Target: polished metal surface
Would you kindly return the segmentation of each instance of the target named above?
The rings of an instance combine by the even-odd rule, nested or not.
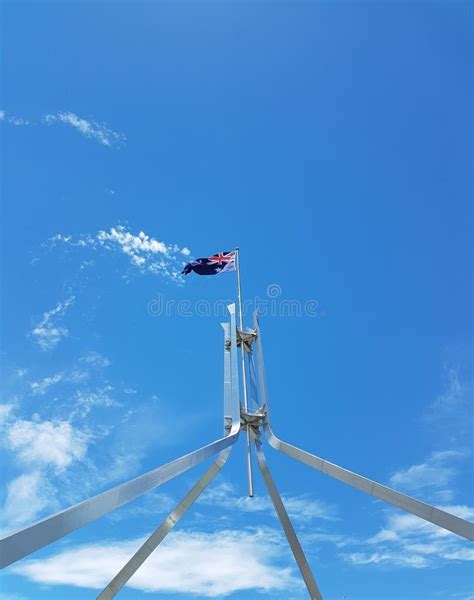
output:
[[[118,593],[145,561],[153,552],[178,522],[220,471],[226,462],[231,452],[232,448],[230,447],[220,453],[216,460],[169,515],[152,534],[126,564],[97,597],[97,600],[110,600]],[[159,572],[155,575],[159,578]]]
[[[302,548],[293,527],[276,486],[272,478],[261,446],[261,442],[258,436],[253,433],[252,434],[256,449],[257,462],[259,466],[271,499],[276,511],[290,546],[303,578],[311,599],[314,600],[322,600],[322,596],[313,575]]]
[[[88,499],[0,539],[0,569],[46,546],[94,520],[99,518],[183,473],[233,444],[237,441],[240,430],[240,413],[238,383],[238,375],[235,304],[228,307],[231,318],[231,402],[230,413],[231,421],[229,431],[227,435],[199,449]]]
[[[259,382],[259,390],[260,398],[266,412],[266,422],[264,426],[264,431],[268,441],[271,446],[282,453],[347,484],[416,516],[463,537],[470,540],[474,540],[474,524],[454,515],[385,486],[291,445],[279,439],[273,432],[271,426],[269,405],[266,384],[261,336],[259,328],[258,315],[254,313],[254,325],[258,335],[256,345],[256,351]]]
[[[230,354],[231,346],[230,323],[220,323],[224,331],[224,387],[223,391],[224,403],[224,435],[228,433],[230,430],[232,422],[232,391],[231,368],[231,361]]]
[[[258,310],[255,310],[253,314],[254,328],[257,334],[255,345],[255,354],[258,382],[258,394],[260,407],[267,411],[269,410],[268,403],[268,393],[266,381],[265,366],[264,360],[262,338],[259,326]]]
[[[230,326],[230,338],[231,342],[230,349],[230,353],[231,393],[231,400],[230,415],[233,424],[240,423],[240,403],[239,384],[238,361],[237,339],[236,310],[235,303],[228,306],[231,319]]]
[[[256,367],[253,355],[249,355],[248,362],[249,360],[249,390],[250,392],[249,397],[250,405],[249,410],[254,411],[258,409],[258,391],[257,384]]]

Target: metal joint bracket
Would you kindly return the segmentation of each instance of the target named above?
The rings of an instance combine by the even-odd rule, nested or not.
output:
[[[253,354],[252,344],[256,340],[257,336],[257,331],[254,329],[249,329],[246,331],[242,331],[237,328],[237,346],[239,347],[243,344],[244,349],[249,355]]]
[[[254,432],[256,436],[260,436],[260,427],[264,426],[266,422],[266,412],[262,407],[255,412],[250,412],[241,407],[240,411],[240,415],[241,429],[248,429]]]

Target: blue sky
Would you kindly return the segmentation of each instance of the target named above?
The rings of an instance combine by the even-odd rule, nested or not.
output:
[[[3,167],[2,458],[1,525],[4,532],[27,524],[215,439],[222,428],[222,337],[218,307],[235,297],[234,275],[179,278],[183,260],[241,246],[244,297],[268,304],[262,324],[274,426],[279,436],[336,463],[472,519],[472,271],[472,8],[463,2],[305,3],[114,3],[4,3],[1,135]],[[266,455],[326,600],[473,600],[472,546],[269,450]],[[305,592],[258,476],[256,499],[247,501],[243,443],[238,444],[219,478],[122,594],[122,598],[305,598]],[[93,598],[206,467],[202,466],[4,571],[0,600]],[[284,300],[297,301],[301,315],[289,315]]]

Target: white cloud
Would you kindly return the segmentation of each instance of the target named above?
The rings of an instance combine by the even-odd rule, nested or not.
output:
[[[73,461],[82,459],[86,453],[89,436],[73,427],[69,422],[63,421],[58,422],[17,420],[7,431],[7,442],[10,448],[18,453],[19,458],[25,463],[45,466],[50,465],[59,470],[63,470]]]
[[[0,120],[16,126],[30,125],[32,123],[31,122],[22,118],[17,117],[13,115],[9,115],[5,110],[1,110],[0,113]]]
[[[104,249],[111,252],[117,251],[127,256],[131,264],[140,271],[163,276],[177,282],[182,281],[181,273],[184,262],[183,257],[189,256],[190,252],[186,247],[181,248],[175,244],[168,244],[153,237],[141,231],[135,234],[124,226],[120,225],[107,230],[100,230],[94,235],[84,235],[74,239],[71,235],[56,234],[50,241],[53,245],[61,243],[76,247],[88,247],[96,249]]]
[[[109,232],[103,231],[98,231],[97,238],[100,243],[106,245],[109,243],[117,245],[126,254],[132,258],[136,257],[140,258],[140,254],[159,254],[168,255],[169,250],[165,243],[150,237],[142,231],[135,235],[125,230],[125,228],[120,226],[116,228],[112,227]]]
[[[72,127],[88,138],[94,139],[101,144],[108,147],[119,146],[124,144],[126,140],[125,136],[112,130],[105,125],[92,120],[82,118],[72,112],[59,112],[55,114],[47,114],[42,121],[48,125],[52,125],[57,123],[61,123]]]
[[[410,514],[389,510],[386,514],[386,521],[382,529],[376,535],[358,544],[370,548],[364,552],[349,552],[341,554],[342,558],[355,565],[376,564],[389,564],[393,566],[423,568],[441,566],[450,561],[467,561],[474,560],[474,553],[466,540],[419,518]],[[464,519],[470,520],[474,519],[474,508],[462,505],[449,505],[439,507]],[[370,549],[375,546],[376,550]]]
[[[87,353],[79,359],[78,363],[70,369],[66,369],[63,371],[54,375],[45,377],[36,381],[31,381],[29,385],[33,394],[43,396],[52,387],[59,383],[78,385],[88,381],[94,374],[106,368],[111,364],[109,359],[97,352],[92,351]],[[89,403],[91,406],[100,404],[113,406],[114,402],[104,396],[105,392],[113,389],[109,386],[93,392],[90,392],[90,396],[97,396],[97,401],[92,401],[88,402],[86,392],[81,392],[82,396],[77,398],[78,402],[84,405]]]
[[[31,382],[30,386],[33,393],[39,395],[44,395],[49,388],[54,385],[58,383],[63,379],[63,375],[59,373],[50,377],[46,377],[39,381]]]
[[[230,510],[237,510],[247,512],[268,512],[274,515],[274,509],[270,499],[266,496],[250,498],[246,496],[239,496],[235,495],[235,488],[230,484],[225,482],[206,490],[199,500],[200,503]],[[283,495],[282,498],[284,502],[286,510],[291,518],[308,521],[316,518],[328,520],[335,520],[337,511],[335,507],[319,500],[304,496],[291,496]]]
[[[377,552],[371,553],[362,553],[357,552],[344,555],[345,559],[355,565],[380,564],[389,564],[392,566],[402,566],[416,568],[428,567],[428,561],[422,556],[414,554],[412,555],[404,553]]]
[[[0,407],[0,425],[3,425],[8,419],[13,409],[13,405],[11,404],[1,404]]]
[[[105,387],[97,389],[93,391],[77,391],[74,397],[74,410],[71,416],[72,419],[78,416],[83,418],[90,412],[92,408],[101,406],[104,407],[110,407],[119,406],[119,403],[111,397],[110,392],[114,389],[110,386],[105,386]]]
[[[282,555],[287,558],[286,547],[283,554],[279,535],[268,529],[250,531],[232,530],[209,533],[194,531],[172,532],[131,579],[128,586],[145,592],[193,594],[202,597],[223,597],[238,591],[251,590],[272,593],[301,589],[301,583],[294,575],[292,569],[281,564]],[[138,548],[144,539],[125,541],[109,541],[99,544],[85,545],[65,550],[45,559],[26,561],[11,568],[13,572],[27,577],[34,582],[49,585],[70,585],[78,587],[99,589],[103,588]]]
[[[42,318],[33,330],[31,334],[42,350],[48,350],[52,349],[60,342],[62,338],[67,337],[69,333],[68,329],[60,324],[60,321],[69,307],[74,303],[75,297],[73,295],[63,302],[61,302],[53,309],[44,313]]]
[[[49,126],[57,124],[61,124],[72,127],[86,137],[92,139],[105,146],[110,147],[121,147],[126,141],[125,135],[114,131],[102,123],[99,123],[91,119],[85,119],[70,111],[61,111],[54,114],[47,114],[42,118],[40,123]],[[38,125],[38,124],[21,117],[11,115],[4,110],[0,110],[0,121],[16,126]]]
[[[458,451],[447,450],[435,452],[423,463],[413,465],[406,469],[397,472],[390,477],[390,484],[401,489],[417,491],[433,488],[438,490],[442,489],[445,493],[447,488],[451,483],[457,473],[459,460],[463,458],[464,454]]]
[[[447,552],[444,556],[447,560],[466,561],[474,561],[474,548],[462,548],[451,552]]]
[[[19,126],[30,125],[30,122],[22,118],[12,116],[8,118],[9,123],[14,124],[12,125]]]
[[[438,538],[461,539],[446,530],[408,513],[396,511],[398,512],[390,512],[387,518],[387,522],[386,529],[395,533],[399,539],[422,535]],[[470,520],[474,519],[474,509],[465,505],[444,505],[439,508],[462,518]]]
[[[108,358],[99,353],[95,351],[90,351],[81,357],[80,361],[92,367],[101,369],[106,368],[110,366],[111,362]]]
[[[43,511],[48,508],[50,509],[56,506],[52,491],[48,486],[47,482],[41,471],[35,471],[33,472],[21,475],[9,482],[6,488],[6,497],[2,512],[2,526],[8,528],[8,531],[13,531],[18,527],[26,523],[31,522]]]

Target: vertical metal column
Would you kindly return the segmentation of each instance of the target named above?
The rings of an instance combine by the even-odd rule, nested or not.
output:
[[[243,333],[243,318],[242,297],[241,286],[240,263],[240,250],[237,246],[236,251],[236,260],[237,284],[240,332],[241,330]],[[247,469],[248,471],[248,481],[249,497],[254,497],[254,492],[252,466],[250,438],[250,432],[247,427],[246,434]],[[241,355],[242,377],[243,389],[244,409],[246,413],[248,410],[247,379],[246,373],[245,354],[244,344],[242,340],[241,345]]]

